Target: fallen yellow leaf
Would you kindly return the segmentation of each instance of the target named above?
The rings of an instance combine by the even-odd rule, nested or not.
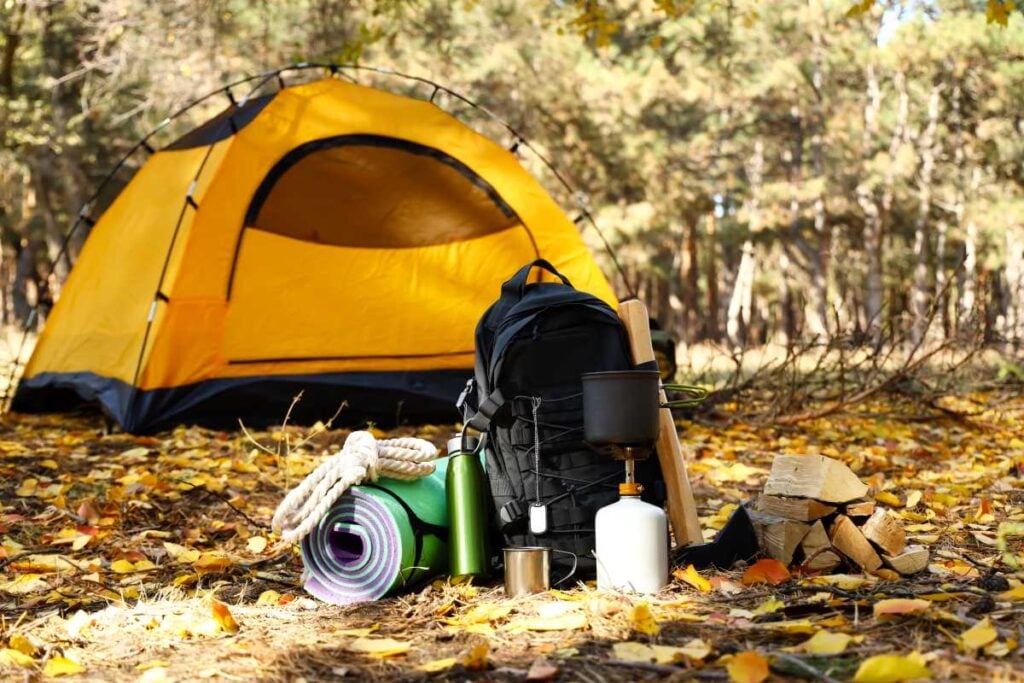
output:
[[[111,570],[116,573],[121,574],[134,572],[136,569],[135,565],[131,562],[127,560],[121,559],[122,560],[117,560],[111,563]]]
[[[856,590],[870,583],[875,583],[877,579],[862,575],[836,574],[814,577],[808,580],[809,583],[817,585],[830,585],[845,590]]]
[[[755,616],[769,614],[776,612],[785,607],[785,603],[777,598],[775,597],[770,597],[759,606],[752,611]]]
[[[1010,589],[999,594],[999,598],[1003,600],[1014,601],[1024,601],[1024,584],[1020,585]]]
[[[33,665],[34,661],[32,657],[18,650],[11,648],[4,648],[0,650],[0,666],[7,666],[28,667]]]
[[[760,683],[768,677],[769,673],[768,662],[764,657],[755,651],[744,651],[733,656],[725,667],[732,683]]]
[[[220,554],[214,553],[202,553],[198,559],[193,564],[194,568],[202,572],[217,573],[222,572],[231,567],[233,563],[230,558]]]
[[[875,500],[877,501],[893,507],[899,507],[902,505],[899,497],[892,493],[887,491],[883,491],[875,494]]]
[[[993,627],[989,618],[985,617],[961,635],[960,640],[960,646],[966,652],[971,653],[991,643],[997,639],[998,635],[997,630]]]
[[[39,591],[50,587],[42,574],[34,573],[21,574],[16,578],[6,582],[0,582],[0,592],[4,592],[14,595],[23,595]]]
[[[709,581],[698,573],[694,566],[690,563],[685,570],[678,569],[673,572],[674,577],[686,583],[701,592],[711,592],[711,585]]]
[[[850,642],[854,640],[854,637],[844,633],[839,633],[824,630],[816,632],[810,639],[797,646],[800,650],[809,654],[822,655],[835,655],[844,652]]]
[[[45,664],[43,670],[44,677],[56,677],[79,674],[85,671],[85,667],[72,660],[62,656],[56,656],[49,659]]]
[[[145,670],[136,683],[173,683],[174,679],[169,675],[167,667],[163,666],[158,666]]]
[[[895,683],[915,679],[931,679],[931,673],[919,653],[913,653],[909,656],[893,655],[879,655],[871,657],[861,663],[854,677],[854,683]]]
[[[633,607],[631,614],[631,623],[634,630],[647,635],[656,635],[660,632],[660,628],[653,616],[650,609],[650,605],[646,602],[640,602]]]
[[[488,667],[489,643],[485,640],[476,643],[472,646],[467,654],[461,660],[462,665],[469,671],[485,671]]]
[[[818,626],[812,623],[807,619],[797,619],[772,622],[755,622],[748,627],[764,630],[789,634],[803,634],[812,635],[819,630]]]
[[[1012,638],[1008,638],[1004,641],[997,641],[988,645],[983,649],[986,655],[999,658],[1005,657],[1016,650],[1018,646],[1017,641]]]
[[[185,564],[190,564],[195,562],[199,559],[201,555],[200,551],[193,549],[171,542],[165,541],[163,546],[170,556],[177,562]]]
[[[227,605],[219,601],[214,600],[211,604],[211,609],[214,620],[223,631],[230,634],[237,633],[240,628],[230,611]]]
[[[695,661],[702,661],[710,655],[712,649],[708,643],[701,639],[697,638],[690,640],[678,650],[686,657]]]
[[[347,636],[351,636],[359,638],[363,638],[379,630],[379,624],[375,624],[370,627],[365,628],[343,629],[335,630],[333,633],[337,635]]]
[[[574,611],[551,617],[539,616],[518,620],[508,625],[512,630],[521,629],[536,631],[578,630],[588,625],[586,614],[578,611]]]
[[[656,656],[653,648],[648,645],[633,641],[615,643],[612,647],[612,654],[615,659],[628,662],[635,662],[650,663],[656,661]]]
[[[490,603],[478,603],[462,614],[455,617],[443,619],[442,622],[448,625],[455,626],[467,626],[472,624],[485,623],[497,621],[507,616],[512,611],[512,605],[505,603],[492,602]]]
[[[878,601],[873,608],[873,613],[876,618],[884,619],[923,612],[929,608],[931,604],[928,600],[916,599],[897,598],[895,599],[886,599]]]
[[[35,653],[36,648],[26,636],[17,633],[10,636],[8,640],[8,647],[16,650],[30,657]]]
[[[660,645],[648,645],[634,641],[618,643],[613,646],[613,654],[617,659],[634,662],[654,662],[660,664],[670,664],[688,660],[697,662],[701,661],[709,655],[711,651],[710,645],[699,639],[692,639],[683,647]]]
[[[268,545],[268,540],[262,536],[253,536],[248,539],[247,546],[249,551],[254,554],[259,554],[264,552]]]
[[[450,657],[434,660],[420,665],[416,667],[418,670],[429,673],[437,673],[449,669],[455,665],[458,660],[454,657]]]
[[[256,602],[257,605],[268,606],[277,606],[282,595],[280,593],[272,589],[268,589],[260,594]]]
[[[33,478],[28,478],[21,482],[20,486],[15,491],[15,495],[21,497],[30,497],[36,494],[38,484],[38,480]]]
[[[355,640],[348,644],[347,649],[350,651],[365,654],[376,657],[383,658],[405,654],[411,648],[411,643],[406,641],[400,641],[389,638],[374,638],[364,637]]]

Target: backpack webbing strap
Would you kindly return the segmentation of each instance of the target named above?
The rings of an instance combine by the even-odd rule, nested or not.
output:
[[[502,533],[506,534],[527,518],[527,509],[523,501],[514,498],[501,507],[498,512],[499,529]],[[540,501],[546,505],[550,505],[565,498],[606,483],[620,476],[619,471],[579,486],[570,486],[568,490]],[[584,508],[573,506],[567,510],[559,511],[558,515],[567,515],[569,524],[579,524],[585,521],[592,521],[596,512],[591,508]],[[536,473],[534,474],[543,477],[552,476],[557,479],[566,479],[555,475],[549,475]],[[548,533],[554,533],[554,528]]]
[[[493,392],[481,401],[477,411],[465,424],[480,432],[486,431],[497,412],[503,407],[506,401],[500,389],[496,388]]]

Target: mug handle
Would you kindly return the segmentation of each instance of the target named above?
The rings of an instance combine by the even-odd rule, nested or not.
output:
[[[577,570],[578,564],[578,559],[577,555],[571,552],[553,548],[551,548],[551,552],[559,553],[571,556],[573,561],[572,568],[566,575],[552,585],[557,586],[574,576]]]

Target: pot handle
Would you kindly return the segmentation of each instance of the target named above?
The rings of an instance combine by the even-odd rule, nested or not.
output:
[[[703,387],[693,385],[677,384],[665,384],[661,386],[666,392],[670,391],[687,395],[689,397],[665,402],[660,404],[660,408],[677,408],[694,407],[706,400],[709,394],[708,390]]]

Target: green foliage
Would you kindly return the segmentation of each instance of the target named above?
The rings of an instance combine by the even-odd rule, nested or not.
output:
[[[142,134],[190,99],[246,74],[294,61],[362,62],[432,77],[471,97],[509,121],[585,193],[622,262],[650,292],[651,306],[669,326],[680,325],[686,310],[714,330],[728,305],[744,243],[751,238],[758,255],[751,325],[762,338],[788,314],[799,324],[816,288],[825,290],[847,329],[863,329],[871,206],[881,214],[884,279],[893,321],[907,309],[907,291],[914,274],[928,100],[934,86],[940,88],[929,201],[925,211],[927,278],[933,285],[962,261],[970,228],[977,231],[979,271],[991,270],[989,298],[1006,307],[1006,228],[1021,224],[1024,183],[1024,30],[1013,2],[855,3],[815,0],[647,1],[443,0],[298,0],[286,3],[263,0],[159,0],[79,0],[42,4],[0,0],[0,223],[9,239],[26,233],[53,243],[113,162]],[[436,101],[503,143],[513,143],[507,131],[443,94]],[[152,139],[157,147],[229,103],[216,97]],[[534,156],[521,151],[523,160],[570,211],[576,203]],[[431,94],[401,81],[359,78],[422,96]],[[600,240],[588,230],[584,236],[600,253]],[[869,89],[869,71],[877,81],[877,102]],[[145,159],[138,154],[129,160],[129,172]]]

